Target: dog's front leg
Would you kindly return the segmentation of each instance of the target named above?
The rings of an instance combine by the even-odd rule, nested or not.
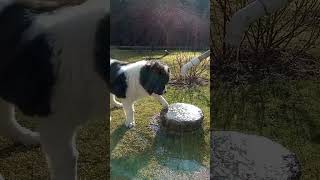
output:
[[[41,123],[40,132],[41,136],[40,137],[42,148],[46,155],[52,180],[77,180],[77,164],[78,154],[75,143],[76,127],[70,120],[65,118],[63,119],[59,119],[55,118],[46,119]]]
[[[124,106],[119,102],[117,101],[115,95],[111,94],[110,95],[110,102],[111,108],[120,108]]]
[[[127,101],[123,102],[123,106],[126,117],[126,119],[125,123],[126,127],[131,128],[135,126],[134,113],[134,108],[133,106],[135,105],[131,102],[125,102]]]
[[[152,96],[156,98],[162,105],[164,108],[168,108],[169,104],[168,103],[163,97],[163,96],[155,94],[152,94]]]
[[[25,144],[25,145],[38,144],[40,143],[40,139],[39,134],[21,126],[16,120],[15,117],[15,111],[14,106],[8,103],[1,99],[0,100],[0,118],[1,116],[0,123],[0,134],[7,137],[12,139],[15,141]]]

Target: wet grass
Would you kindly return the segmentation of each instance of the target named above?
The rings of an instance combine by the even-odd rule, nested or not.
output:
[[[193,104],[199,107],[203,110],[205,117],[203,125],[203,130],[193,135],[188,135],[180,137],[167,136],[156,133],[150,126],[150,121],[152,117],[161,111],[161,105],[154,99],[150,97],[144,98],[138,101],[135,105],[135,110],[136,126],[132,129],[126,129],[123,125],[125,117],[122,109],[116,109],[111,111],[112,121],[110,125],[110,129],[111,175],[111,179],[170,179],[174,178],[178,179],[193,178],[196,171],[203,174],[202,178],[206,179],[207,168],[209,168],[210,155],[210,148],[209,144],[210,138],[209,134],[210,114],[210,96],[209,85],[205,86],[190,88],[181,88],[169,86],[165,97],[169,104],[174,103],[181,102]],[[162,55],[163,51],[157,51],[152,53],[146,52],[119,50],[114,50],[110,52],[114,58],[129,61],[133,61],[140,60],[144,57],[151,55],[157,57]],[[179,52],[174,52],[162,60],[171,66],[174,59],[174,54]]]
[[[299,160],[302,166],[302,179],[319,179],[320,169],[320,108],[320,83],[316,81],[311,81],[306,80],[302,81],[277,81],[269,84],[262,82],[255,84],[250,84],[245,86],[229,87],[226,83],[216,82],[216,87],[212,101],[214,105],[212,113],[214,125],[213,128],[216,130],[230,130],[265,136],[283,145],[290,150],[297,154]]]

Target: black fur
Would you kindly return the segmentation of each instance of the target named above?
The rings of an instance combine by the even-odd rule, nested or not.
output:
[[[0,13],[0,51],[1,59],[0,72],[2,72],[3,68],[6,68],[6,65],[13,59],[19,48],[24,31],[30,27],[33,19],[32,13],[31,12],[20,5],[13,4],[4,8]]]
[[[123,66],[127,64],[119,61],[116,61],[110,65],[110,92],[119,98],[126,98],[126,92],[128,87],[127,85],[125,73],[120,71],[122,65]]]
[[[109,30],[110,23],[109,20],[110,18],[108,13],[98,24],[98,26],[96,34],[96,45],[95,49],[96,59],[96,70],[98,73],[107,84],[109,84],[109,63],[108,61],[110,56],[109,43],[110,39]]]
[[[51,61],[53,55],[53,51],[49,41],[48,35],[44,33],[40,34],[28,41],[22,42],[22,38],[23,32],[29,28],[32,24],[32,16],[31,12],[18,5],[10,5],[1,12],[0,17],[0,32],[1,30],[0,39],[0,56],[1,60],[0,65],[0,97],[11,103],[16,105],[24,114],[32,116],[36,115],[41,116],[46,116],[50,114],[51,110],[50,104],[55,78]]]
[[[140,76],[140,83],[143,87],[150,95],[154,93],[160,95],[164,94],[165,90],[165,87],[169,81],[169,72],[165,72],[167,71],[162,67],[164,67],[160,62],[156,61],[149,61],[142,69],[141,67]]]

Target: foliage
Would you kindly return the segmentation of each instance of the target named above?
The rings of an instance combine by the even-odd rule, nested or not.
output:
[[[247,48],[251,49],[253,53],[266,52],[272,51],[276,49],[285,50],[291,49],[295,52],[300,52],[304,53],[313,48],[314,48],[319,39],[320,33],[319,19],[320,1],[316,0],[295,0],[288,6],[274,13],[269,16],[265,16],[261,18],[256,22],[250,26],[248,31],[246,32],[241,45],[240,52],[241,54],[241,49]],[[234,50],[227,48],[224,42],[226,31],[226,26],[234,12],[245,6],[249,2],[246,0],[237,1],[233,0],[216,0],[211,3],[212,7],[211,22],[211,32],[213,48],[213,53],[215,58],[220,58],[225,59],[234,58]]]

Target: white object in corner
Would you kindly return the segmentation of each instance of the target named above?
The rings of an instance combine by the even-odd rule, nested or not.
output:
[[[189,61],[189,62],[182,66],[181,70],[181,74],[182,76],[186,76],[186,75],[189,70],[190,69],[195,66],[197,65],[203,60],[210,56],[210,50],[209,50],[205,52],[199,56],[195,57]]]
[[[247,30],[249,26],[259,18],[265,15],[270,14],[281,8],[285,7],[290,2],[287,0],[256,0],[249,4],[245,7],[236,12],[231,19],[230,22],[227,27],[227,31],[226,38],[225,40],[227,44],[238,47],[245,31]]]

